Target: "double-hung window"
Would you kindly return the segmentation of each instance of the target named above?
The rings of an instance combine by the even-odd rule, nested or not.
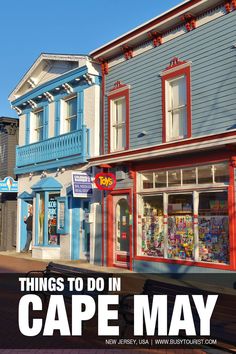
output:
[[[126,102],[125,97],[123,97],[116,100],[112,101],[112,131],[111,142],[112,146],[112,150],[116,151],[117,150],[121,150],[125,149],[126,145]]]
[[[65,109],[66,115],[65,119],[66,123],[66,130],[67,132],[71,132],[77,130],[77,97],[73,97],[65,101]]]
[[[126,85],[120,85],[119,89],[114,89],[109,93],[108,98],[109,123],[108,126],[108,148],[109,152],[121,151],[127,149],[129,145],[129,87]]]
[[[167,116],[167,132],[168,140],[174,140],[184,138],[187,136],[187,116],[186,112],[187,108],[186,95],[186,76],[182,76],[166,82],[167,83],[167,95],[168,99]]]
[[[43,108],[42,110],[35,112],[35,137],[37,142],[39,142],[43,140],[43,129],[44,115]]]
[[[166,142],[189,138],[191,137],[191,98],[190,75],[190,63],[181,63],[173,67],[170,67],[161,74],[162,78],[163,114],[163,142]]]

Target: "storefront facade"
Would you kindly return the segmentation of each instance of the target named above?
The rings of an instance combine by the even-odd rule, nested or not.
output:
[[[32,258],[53,259],[70,259],[74,260],[83,259],[93,263],[95,258],[101,259],[101,255],[97,254],[99,247],[95,248],[95,230],[99,234],[99,229],[95,229],[93,219],[86,216],[92,213],[99,215],[99,206],[98,201],[99,195],[93,187],[92,178],[97,169],[88,167],[88,158],[99,155],[99,145],[100,113],[99,109],[100,91],[100,81],[99,66],[88,57],[75,55],[60,55],[42,54],[26,74],[10,96],[10,100],[19,115],[20,127],[20,138],[19,145],[16,150],[16,163],[15,172],[18,176],[19,183],[17,229],[17,252],[23,250],[26,242],[27,232],[24,220],[29,214],[29,208],[33,207],[32,247]],[[73,174],[78,174],[82,179],[76,182],[80,192],[75,195],[73,188]]]
[[[235,49],[232,49],[233,41],[228,29],[234,23],[236,14],[232,5],[228,11],[224,4],[216,1],[211,3],[211,8],[201,0],[193,3],[182,4],[108,44],[90,53],[96,60],[100,60],[103,74],[102,121],[103,129],[102,156],[91,159],[91,164],[100,168],[104,173],[114,173],[117,181],[115,189],[104,194],[102,201],[103,219],[103,261],[105,265],[121,267],[140,272],[168,273],[189,272],[225,272],[236,270],[235,235],[235,158],[236,136],[234,114],[236,107],[233,100],[232,87],[236,84],[230,72],[235,69]],[[217,40],[222,35],[221,43]]]

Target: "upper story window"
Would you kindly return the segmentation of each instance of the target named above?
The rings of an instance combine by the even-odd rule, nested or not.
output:
[[[108,137],[108,151],[111,152],[119,151],[123,150],[128,149],[129,143],[129,87],[118,82],[114,84],[114,88],[110,92],[108,96]]]
[[[181,62],[175,57],[171,62],[169,67],[161,74],[162,78],[162,86],[163,118],[163,142],[178,140],[191,137],[191,102],[190,71],[190,63],[185,62]]]
[[[42,141],[43,139],[43,109],[41,109],[41,110],[34,113],[35,119],[35,141]]]
[[[77,97],[75,97],[65,100],[65,121],[66,125],[65,127],[66,132],[71,132],[77,130]]]

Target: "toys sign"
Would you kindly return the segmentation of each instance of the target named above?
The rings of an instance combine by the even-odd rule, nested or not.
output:
[[[95,177],[95,181],[94,181],[96,185],[99,190],[112,190],[115,188],[116,184],[116,178],[114,174],[110,173],[98,173]]]

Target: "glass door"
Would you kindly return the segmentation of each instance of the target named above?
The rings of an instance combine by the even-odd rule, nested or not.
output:
[[[121,195],[117,196],[113,196],[113,246],[113,260],[115,264],[124,267],[129,267],[130,255],[130,236],[129,213],[129,208],[128,195]]]

